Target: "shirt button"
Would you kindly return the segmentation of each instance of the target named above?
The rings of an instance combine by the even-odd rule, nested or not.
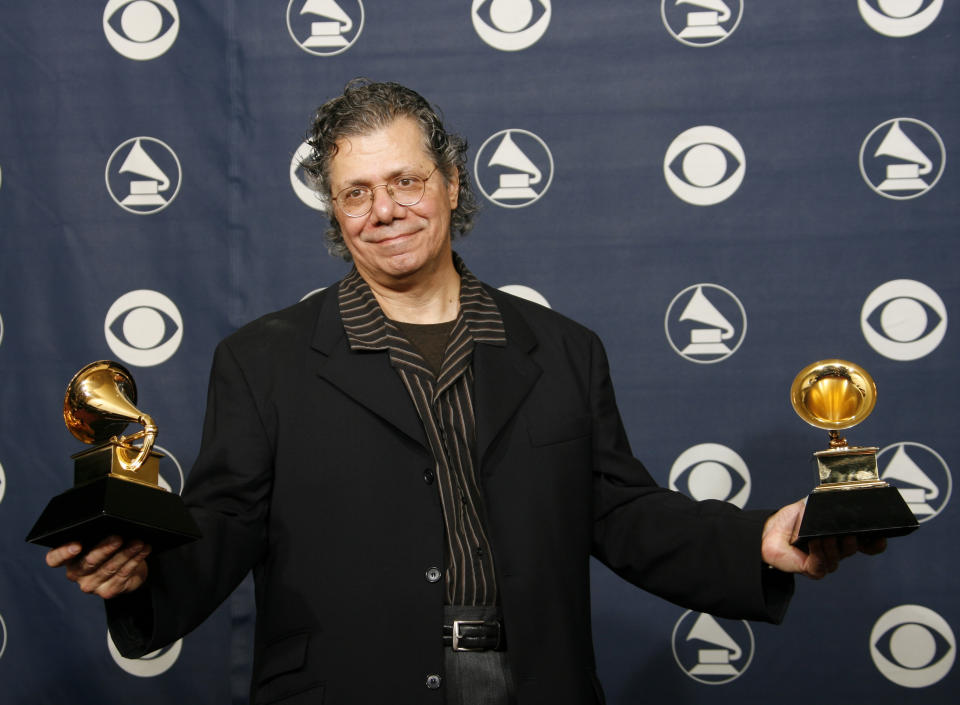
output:
[[[439,675],[431,674],[426,679],[425,684],[427,688],[432,690],[439,689],[441,683],[441,679]]]
[[[435,472],[429,468],[423,471],[423,479],[426,484],[429,485],[433,483],[435,478]]]
[[[436,567],[431,567],[426,571],[425,576],[428,582],[435,583],[439,581],[441,577],[441,571]]]

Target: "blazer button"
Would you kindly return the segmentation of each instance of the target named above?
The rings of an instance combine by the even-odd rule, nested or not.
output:
[[[423,479],[426,484],[429,485],[433,483],[435,478],[435,472],[429,468],[423,471]]]
[[[441,678],[439,675],[431,674],[426,679],[425,684],[427,688],[432,690],[439,689],[441,684]]]
[[[425,576],[428,582],[432,583],[436,583],[441,579],[442,575],[440,570],[436,567],[431,567],[426,571]]]

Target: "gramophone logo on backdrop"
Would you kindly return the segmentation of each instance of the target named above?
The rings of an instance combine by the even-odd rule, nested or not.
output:
[[[697,126],[684,131],[673,140],[666,152],[663,164],[664,175],[668,186],[677,197],[690,204],[701,206],[713,205],[724,201],[736,192],[744,178],[746,161],[744,151],[737,139],[727,131],[715,126]]]
[[[920,523],[925,522],[937,516],[948,504],[952,490],[952,479],[950,471],[945,461],[937,452],[925,445],[914,442],[901,442],[886,447],[878,453],[877,458],[881,479],[896,487]]]
[[[745,310],[739,299],[729,290],[719,285],[708,283],[699,283],[685,288],[674,297],[667,308],[664,324],[668,342],[675,352],[691,362],[706,364],[722,361],[733,354],[743,342],[747,327],[747,320]]]
[[[183,338],[183,322],[179,310],[169,298],[160,292],[149,290],[134,290],[123,295],[112,304],[105,317],[104,330],[106,341],[112,352],[123,361],[135,366],[146,367],[161,364],[170,358],[178,348]]]
[[[743,5],[742,0],[681,0],[661,0],[661,15],[664,26],[673,37],[685,45],[696,47],[705,47],[714,45],[723,41],[733,33],[741,21],[743,13]]]
[[[313,148],[306,142],[302,142],[291,159],[289,167],[289,177],[292,189],[300,201],[311,208],[323,212],[327,211],[320,193],[312,188],[307,182],[305,173],[301,166],[302,161],[310,156]]]
[[[303,51],[318,56],[334,56],[347,50],[356,42],[362,32],[365,16],[363,4],[357,0],[290,0],[286,12],[286,22],[289,34],[294,41]]]
[[[103,17],[103,31],[111,47],[126,58],[139,61],[155,59],[169,50],[177,38],[180,25],[180,21],[177,7],[173,0],[110,0],[105,7]]]
[[[108,651],[115,662],[126,673],[139,677],[154,677],[162,674],[171,668],[177,660],[182,649],[182,638],[172,644],[159,650],[150,653],[138,659],[127,659],[121,655],[108,631],[107,636]]]
[[[475,159],[474,168],[477,184],[484,196],[494,203],[505,208],[520,208],[530,205],[544,195],[552,182],[554,167],[553,157],[545,142],[534,133],[519,129],[504,129],[490,136],[480,147]]]
[[[0,502],[1,504],[5,495],[6,485],[6,480],[4,470],[1,462],[0,465]]]
[[[919,281],[902,279],[889,281],[881,285],[869,294],[863,305],[860,318],[862,333],[872,348],[882,355],[893,360],[904,361],[919,359],[936,349],[945,336],[948,318],[945,306],[941,298],[933,289]]]
[[[7,631],[4,619],[0,613],[0,658],[2,658],[5,651],[6,646],[7,642]]]
[[[156,213],[166,208],[177,197],[182,181],[182,169],[177,155],[167,144],[153,137],[141,136],[129,139],[119,145],[109,157],[105,172],[106,186],[111,197],[122,209],[135,214],[146,215]]]
[[[943,0],[858,0],[858,8],[863,19],[870,28],[881,34],[891,37],[904,37],[916,34],[930,26],[938,16],[943,6]]]
[[[896,200],[912,199],[922,195],[934,187],[942,175],[946,160],[945,147],[938,133],[928,124],[912,118],[901,117],[886,121],[874,128],[863,141],[859,156],[860,170],[863,178],[873,191],[884,197]]]
[[[0,315],[0,345],[2,345],[4,334],[4,327],[3,322],[2,315]]]
[[[530,47],[544,35],[550,22],[552,12],[550,0],[472,0],[471,17],[475,31],[482,40],[491,47],[504,51],[519,51]]]
[[[536,290],[524,285],[514,284],[512,285],[505,285],[498,287],[500,291],[519,297],[538,304],[550,309],[550,304],[544,296]]]
[[[672,634],[672,649],[676,663],[687,676],[703,684],[718,685],[733,681],[746,671],[754,657],[755,643],[753,633],[746,621],[719,619],[705,613],[699,613],[688,610],[677,621]]]
[[[956,643],[954,634],[949,624],[938,614],[929,608],[918,605],[908,604],[896,607],[883,614],[874,625],[869,638],[869,650],[874,663],[880,673],[895,684],[910,688],[929,687],[942,679],[950,672],[956,657]]]
[[[742,509],[748,501],[752,485],[751,476],[747,465],[737,453],[724,445],[713,443],[702,443],[687,449],[675,460],[670,470],[668,484],[671,489],[681,492],[697,500],[715,499],[728,502]]]

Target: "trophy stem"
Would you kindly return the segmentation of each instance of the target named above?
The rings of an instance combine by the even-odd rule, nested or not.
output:
[[[837,430],[829,430],[829,448],[842,448],[847,446],[847,442],[846,438],[841,436]]]

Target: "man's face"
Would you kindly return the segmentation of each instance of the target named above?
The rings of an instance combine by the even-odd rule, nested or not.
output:
[[[438,170],[426,181],[423,198],[413,206],[401,206],[394,202],[385,188],[375,188],[372,209],[366,216],[349,217],[335,205],[335,215],[359,273],[368,281],[387,286],[396,286],[430,277],[452,263],[450,237],[451,212],[457,205],[458,181],[456,173],[448,184]],[[343,138],[337,142],[339,150],[330,163],[331,192],[334,196],[347,186],[362,185],[371,188],[386,183],[397,176],[408,174],[426,178],[436,166],[424,146],[422,132],[416,123],[408,118],[399,118],[384,129],[366,135]]]

